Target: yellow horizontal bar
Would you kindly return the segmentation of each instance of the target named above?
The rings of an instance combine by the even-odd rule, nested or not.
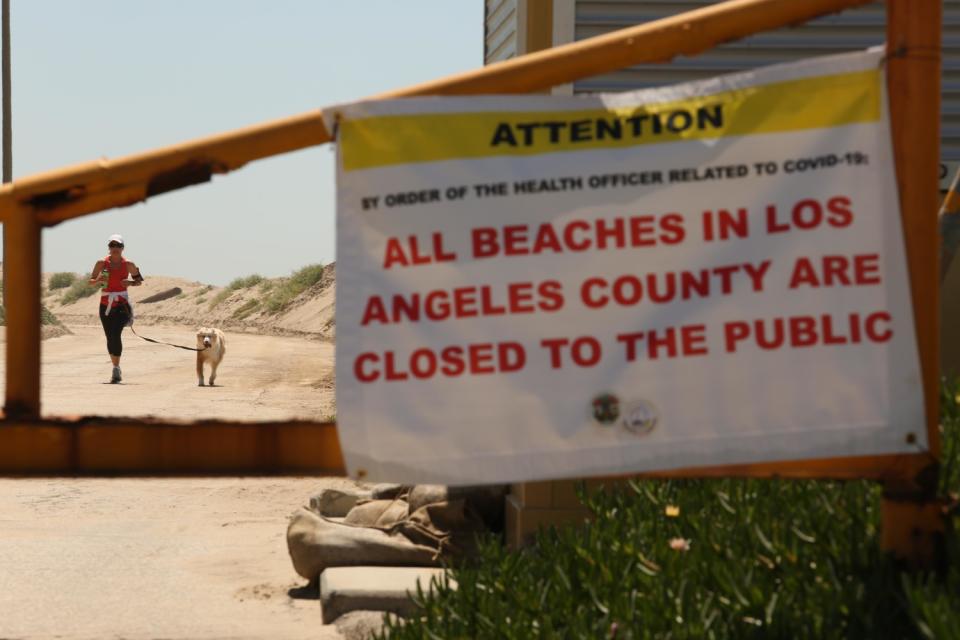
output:
[[[0,420],[0,476],[23,475],[208,475],[263,474],[345,475],[346,471],[335,424],[306,422],[249,423],[214,421],[192,423],[106,418],[78,419]],[[876,480],[914,478],[935,462],[929,454],[917,454],[837,458],[815,460],[786,461],[652,472],[638,475],[651,478],[687,477],[828,478],[844,479],[863,478]]]
[[[869,2],[863,0],[732,0],[667,18],[509,60],[468,72],[378,95],[371,99],[431,95],[504,94],[536,91],[645,62],[662,62],[679,55],[693,55],[713,46],[760,32],[798,23]],[[35,211],[42,224],[48,225],[117,206],[127,206],[158,194],[207,181],[214,175],[232,171],[251,161],[328,142],[332,139],[323,122],[321,110],[113,160],[105,159],[22,178],[0,188],[0,222],[20,206]]]
[[[248,423],[210,421],[191,423],[160,422],[144,420],[101,418],[86,419],[0,420],[0,475],[75,474],[112,475],[267,474],[343,475],[345,471],[335,425],[331,423],[296,422]]]

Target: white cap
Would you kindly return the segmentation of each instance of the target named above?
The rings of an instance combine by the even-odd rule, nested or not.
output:
[[[114,242],[116,242],[122,245],[124,244],[124,242],[123,237],[119,234],[114,234],[110,236],[108,240],[108,244]]]

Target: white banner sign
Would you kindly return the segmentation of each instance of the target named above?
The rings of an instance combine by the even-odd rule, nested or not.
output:
[[[505,482],[786,460],[909,452],[926,447],[921,385],[892,158],[881,54],[870,52],[824,58],[662,89],[589,97],[513,97],[427,98],[358,103],[335,110],[338,133],[337,399],[339,434],[350,474],[373,480],[459,484]]]

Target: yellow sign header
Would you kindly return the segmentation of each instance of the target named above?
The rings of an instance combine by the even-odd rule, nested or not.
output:
[[[576,111],[439,113],[381,116],[345,120],[340,127],[343,170],[348,171],[400,164],[498,156],[523,156],[565,151],[629,147],[639,145],[821,128],[877,121],[881,114],[881,70],[872,70],[799,79],[726,91],[690,99],[612,109],[596,109]]]

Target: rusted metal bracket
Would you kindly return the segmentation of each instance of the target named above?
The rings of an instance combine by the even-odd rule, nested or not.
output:
[[[947,500],[937,496],[939,471],[939,464],[932,463],[911,480],[900,478],[890,478],[884,482],[881,506],[881,549],[891,554],[908,570],[941,571],[946,568],[946,535],[949,525]]]

